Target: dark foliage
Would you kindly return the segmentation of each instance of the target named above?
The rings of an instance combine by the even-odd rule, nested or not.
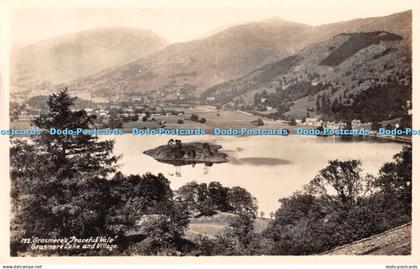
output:
[[[304,191],[296,193],[292,196],[280,200],[281,206],[277,212],[275,218],[263,234],[269,243],[268,253],[279,255],[304,255],[320,253],[338,246],[376,234],[411,221],[411,148],[405,147],[401,152],[394,156],[394,161],[383,165],[378,178],[370,176],[362,176],[360,162],[356,161],[330,161],[329,165],[320,171],[319,175],[306,186]]]
[[[344,120],[359,119],[363,122],[381,121],[401,117],[407,115],[407,100],[411,100],[411,85],[405,86],[395,84],[381,85],[381,84],[370,88],[356,95],[350,105],[342,104],[344,103],[335,104],[332,109],[335,113],[336,117]]]
[[[50,96],[48,103],[48,112],[36,118],[33,123],[44,131],[42,135],[24,140],[13,139],[10,151],[12,188],[11,192],[13,217],[11,221],[11,255],[15,256],[21,253],[36,255],[108,255],[117,253],[104,250],[95,250],[87,251],[83,249],[62,250],[38,252],[28,249],[28,245],[21,244],[21,239],[36,236],[43,238],[52,238],[75,237],[80,239],[98,236],[116,236],[120,242],[126,241],[127,233],[138,232],[151,242],[152,250],[164,247],[170,248],[180,240],[188,223],[188,212],[184,206],[175,200],[167,179],[161,175],[125,176],[119,173],[110,179],[110,174],[116,171],[118,157],[112,155],[113,141],[99,140],[97,136],[83,135],[53,135],[48,132],[49,128],[65,129],[88,128],[92,127],[92,118],[88,116],[84,110],[73,110],[74,99],[64,90]],[[125,247],[132,247],[131,243],[121,245],[117,252],[123,252]],[[137,225],[139,218],[143,221],[139,231]]]
[[[344,35],[349,36],[349,39],[345,41],[342,45],[335,49],[324,59],[320,63],[320,65],[336,66],[338,65],[356,53],[360,50],[374,44],[378,44],[382,41],[395,41],[402,40],[402,37],[398,35],[382,31],[378,31],[374,32],[351,33],[341,34]]]
[[[251,215],[255,217],[257,212],[257,201],[246,189],[239,187],[233,187],[231,188],[222,186],[219,182],[210,182],[209,184],[203,183],[199,184],[195,182],[190,182],[179,188],[176,192],[179,201],[185,205],[192,213],[197,212],[202,215],[211,215],[215,213],[215,211],[229,212],[241,215]]]
[[[230,102],[235,97],[239,95],[244,94],[249,91],[265,83],[271,81],[275,77],[284,74],[300,60],[297,56],[291,56],[283,59],[277,62],[269,64],[250,73],[239,79],[221,83],[210,88],[205,91],[200,98],[205,101],[207,97],[215,97],[214,103],[220,104],[224,104]]]

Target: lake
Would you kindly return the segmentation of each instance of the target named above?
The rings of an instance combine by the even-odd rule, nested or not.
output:
[[[279,206],[278,199],[292,194],[316,176],[318,171],[327,166],[328,160],[337,159],[341,160],[358,159],[362,161],[364,173],[376,174],[384,162],[391,161],[393,155],[401,150],[402,144],[369,139],[358,141],[343,141],[338,138],[332,137],[300,136],[293,135],[287,136],[251,136],[245,137],[204,135],[206,136],[184,136],[180,137],[159,135],[135,136],[129,135],[115,137],[115,144],[114,153],[123,155],[120,161],[121,166],[120,170],[125,174],[161,173],[170,180],[172,189],[176,190],[181,186],[189,182],[208,183],[212,181],[219,181],[225,186],[240,186],[246,189],[257,198],[259,211],[264,211],[267,218],[270,212],[275,212]],[[221,151],[229,155],[229,162],[207,167],[203,164],[176,167],[170,164],[161,163],[142,152],[167,143],[170,138],[180,139],[184,142],[208,142],[221,145]]]

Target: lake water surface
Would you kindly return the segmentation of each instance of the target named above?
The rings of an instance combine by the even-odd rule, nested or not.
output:
[[[120,161],[121,166],[120,170],[125,174],[161,173],[170,180],[172,189],[176,190],[181,186],[193,180],[199,183],[206,182],[219,181],[225,186],[240,186],[246,188],[258,201],[259,211],[264,211],[266,217],[271,212],[275,212],[279,206],[278,199],[292,194],[317,175],[318,171],[327,166],[329,160],[337,159],[341,160],[358,159],[362,161],[364,172],[376,174],[383,163],[391,160],[393,155],[400,151],[403,145],[398,143],[376,141],[371,139],[362,141],[342,141],[333,137],[291,136],[252,136],[244,137],[222,136],[185,136],[181,137],[167,136],[142,136],[124,135],[115,138],[115,144],[114,153],[123,155]],[[171,138],[180,139],[184,142],[208,142],[222,145],[221,151],[229,155],[229,162],[206,167],[202,164],[183,166],[178,168],[170,164],[161,163],[143,153],[143,151],[165,144]]]

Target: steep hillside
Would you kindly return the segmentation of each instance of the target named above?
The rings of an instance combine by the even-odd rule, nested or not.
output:
[[[212,100],[213,104],[233,106],[240,109],[265,111],[268,107],[277,109],[273,110],[274,117],[291,118],[302,118],[308,115],[321,115],[330,119],[356,116],[354,114],[344,115],[345,107],[350,107],[357,99],[359,93],[369,90],[369,94],[365,95],[365,102],[382,100],[381,88],[395,96],[395,91],[401,93],[401,99],[396,98],[394,103],[388,103],[391,110],[401,110],[406,101],[411,99],[411,39],[405,39],[401,36],[392,33],[381,31],[374,32],[342,33],[322,42],[306,47],[294,56],[263,67],[239,79],[217,85],[208,89],[202,96],[202,100]],[[382,109],[376,113],[383,113]]]
[[[317,37],[319,41],[338,34],[340,33],[361,32],[365,32],[384,31],[396,34],[403,37],[404,39],[408,39],[411,43],[412,15],[412,10],[396,13],[387,16],[358,19],[328,24],[317,26],[318,37]]]
[[[372,45],[376,45],[383,41],[391,41],[402,40],[402,37],[397,35],[385,32],[365,32],[361,33],[346,34],[350,37],[337,48],[331,48],[332,52],[324,59],[320,63],[320,65],[336,66],[338,65],[355,54],[359,51]],[[386,52],[385,50],[382,54]]]
[[[149,91],[159,91],[160,98],[173,99],[180,92],[187,97],[210,96],[208,89],[213,92],[215,88],[228,89],[226,95],[230,95],[228,87],[221,87],[217,84],[235,85],[233,91],[247,92],[247,96],[239,96],[238,102],[253,100],[254,95],[265,87],[267,91],[274,91],[277,86],[283,87],[290,84],[290,80],[300,80],[294,74],[302,75],[298,69],[308,72],[315,76],[322,75],[320,81],[328,81],[342,75],[337,69],[352,71],[341,67],[350,63],[357,65],[352,59],[360,58],[363,53],[374,53],[379,63],[390,55],[396,55],[394,51],[380,49],[402,37],[406,51],[411,51],[411,10],[387,16],[327,24],[315,27],[283,20],[277,17],[263,21],[233,26],[205,38],[172,45],[143,57],[154,50],[130,49],[113,41],[103,50],[97,48],[102,38],[94,37],[89,39],[95,48],[82,53],[77,41],[70,42],[71,46],[57,45],[43,53],[34,53],[43,57],[35,61],[18,61],[19,72],[15,73],[12,78],[14,86],[33,95],[43,89],[45,93],[62,86],[63,82],[79,95],[85,98],[94,97],[130,96]],[[16,57],[23,59],[33,58],[33,54],[19,52]],[[105,39],[118,39],[118,34],[108,34]],[[286,81],[280,82],[277,77],[284,73]],[[370,34],[377,32],[386,36],[374,36]],[[244,84],[241,79],[250,73]],[[327,41],[327,50],[322,46]],[[295,68],[290,67],[291,59]],[[156,49],[164,46],[151,46]],[[270,63],[272,67],[264,67]],[[294,58],[287,58],[295,54]],[[313,54],[307,57],[308,52]]]
[[[11,63],[11,80],[12,92],[31,92],[35,93],[39,90],[47,89],[52,85],[67,82],[94,74],[105,69],[125,64],[135,59],[141,58],[166,46],[167,42],[163,39],[148,31],[128,28],[96,28],[96,29],[65,35],[48,39],[24,46],[18,45],[12,48]]]
[[[411,247],[412,225],[413,224],[409,223],[404,225],[391,229],[383,233],[367,238],[342,246],[338,247],[334,249],[320,254],[323,255],[411,255]]]
[[[273,81],[276,77],[280,75],[285,74],[300,61],[299,57],[295,55],[296,56],[290,56],[277,62],[267,65],[256,70],[251,72],[245,76],[236,80],[233,80],[216,85],[206,90],[201,96],[203,101],[209,98],[215,99],[212,103],[219,104],[224,104],[230,101],[236,97],[246,93],[248,91],[258,89],[268,82]]]
[[[167,90],[171,92],[181,89],[187,89],[192,95],[197,95],[214,84],[240,77],[257,68],[290,55],[295,49],[295,39],[312,31],[312,27],[300,24],[285,21],[278,19],[271,19],[266,21],[235,26],[206,38],[183,43],[173,44],[162,50],[147,57],[118,68],[106,71],[76,82],[70,86],[75,90],[88,90],[93,92],[97,95],[108,95],[135,92],[143,92],[147,90]]]
[[[406,38],[387,32],[376,32],[352,33],[342,34],[303,51],[301,55],[303,61],[295,69],[284,77],[284,81],[289,84],[283,84],[283,87],[289,87],[290,82],[305,80],[311,83],[312,88],[319,84],[329,87],[316,94],[309,94],[298,99],[292,100],[289,112],[285,113],[285,117],[301,118],[307,116],[308,112],[312,116],[317,115],[327,119],[349,120],[353,118],[359,118],[365,114],[364,121],[376,121],[399,116],[398,113],[407,113],[407,107],[403,107],[407,101],[411,99],[412,70],[411,45],[411,38]],[[384,107],[375,111],[369,111],[353,110],[357,113],[345,113],[347,106],[351,108],[357,103],[366,108],[379,108],[380,103],[385,103],[386,94],[382,91],[387,91],[390,96],[403,98],[393,98],[393,102],[387,102],[388,108]],[[362,97],[361,93],[366,91],[370,92]]]
[[[295,54],[299,51],[312,45],[329,39],[339,34],[353,32],[358,33],[365,32],[382,31],[400,36],[407,41],[411,40],[411,11],[407,11],[383,17],[353,20],[314,27],[286,21],[278,18],[274,18],[260,22],[234,26],[203,39],[172,45],[143,59],[133,62],[122,67],[112,69],[78,81],[71,85],[71,89],[91,92],[95,95],[102,96],[117,95],[126,93],[130,94],[150,90],[161,90],[164,95],[180,90],[191,96],[198,96],[206,90],[220,83],[238,79],[247,74],[265,65]],[[361,44],[361,49],[366,45]],[[381,36],[378,40],[384,40]]]

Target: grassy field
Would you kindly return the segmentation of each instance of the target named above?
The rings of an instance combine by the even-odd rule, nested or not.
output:
[[[272,119],[262,117],[239,111],[221,111],[205,109],[207,110],[200,110],[200,108],[185,110],[186,115],[197,114],[199,118],[206,118],[206,123],[201,123],[189,120],[187,116],[177,116],[173,115],[167,116],[159,116],[155,117],[155,122],[144,122],[140,121],[134,122],[124,123],[124,129],[129,130],[132,128],[160,128],[158,122],[165,121],[165,128],[172,129],[178,128],[185,129],[191,129],[200,128],[208,131],[209,132],[216,128],[222,128],[226,129],[231,128],[235,129],[246,128],[257,128],[266,129],[291,128],[288,124],[272,120]],[[261,118],[264,122],[264,126],[255,126],[250,122],[259,118]],[[184,123],[180,124],[178,122],[179,119],[183,119]]]
[[[10,123],[9,121],[9,125],[10,129],[30,129],[33,127],[31,126],[29,121],[11,121]]]
[[[164,116],[155,116],[155,121],[147,121],[143,122],[141,119],[137,121],[125,122],[123,125],[123,129],[129,133],[133,128],[142,129],[156,129],[162,126],[158,123],[165,120],[165,128],[170,129],[180,128],[181,129],[193,129],[200,128],[205,130],[210,134],[214,128],[222,128],[226,129],[230,128],[237,129],[243,128],[274,129],[286,128],[290,130],[294,128],[285,123],[266,118],[239,111],[219,111],[215,109],[197,107],[193,109],[184,110],[186,116],[178,116],[174,115]],[[30,129],[31,127],[29,121],[14,121],[10,123],[10,128],[19,129]],[[198,115],[199,118],[205,118],[207,123],[201,123],[189,120],[188,117],[193,113]],[[260,118],[264,121],[264,126],[255,126],[250,122]],[[182,124],[177,123],[179,119],[183,120]]]
[[[189,110],[184,112],[188,115],[193,113],[198,115],[200,119],[201,118],[205,118],[207,123],[201,123],[189,120],[187,116],[177,116],[173,115],[167,116],[155,116],[155,122],[144,122],[140,121],[134,122],[124,123],[124,129],[139,128],[158,128],[160,127],[158,123],[161,121],[165,121],[165,127],[169,129],[179,128],[186,129],[190,129],[199,128],[207,130],[211,130],[216,127],[221,128],[237,128],[250,127],[248,128],[255,126],[250,123],[251,119],[252,120],[258,119],[258,117],[246,114],[241,112],[235,111],[211,111]],[[180,124],[178,122],[179,119],[183,119],[184,123]]]
[[[190,223],[187,230],[186,234],[186,238],[189,239],[193,238],[199,234],[205,235],[210,238],[214,238],[218,235],[222,234],[230,225],[237,217],[237,215],[230,213],[222,212],[218,212],[211,216],[202,216],[197,218],[195,217],[190,218]],[[260,233],[268,226],[270,219],[262,218],[257,218],[255,222],[255,232]]]

